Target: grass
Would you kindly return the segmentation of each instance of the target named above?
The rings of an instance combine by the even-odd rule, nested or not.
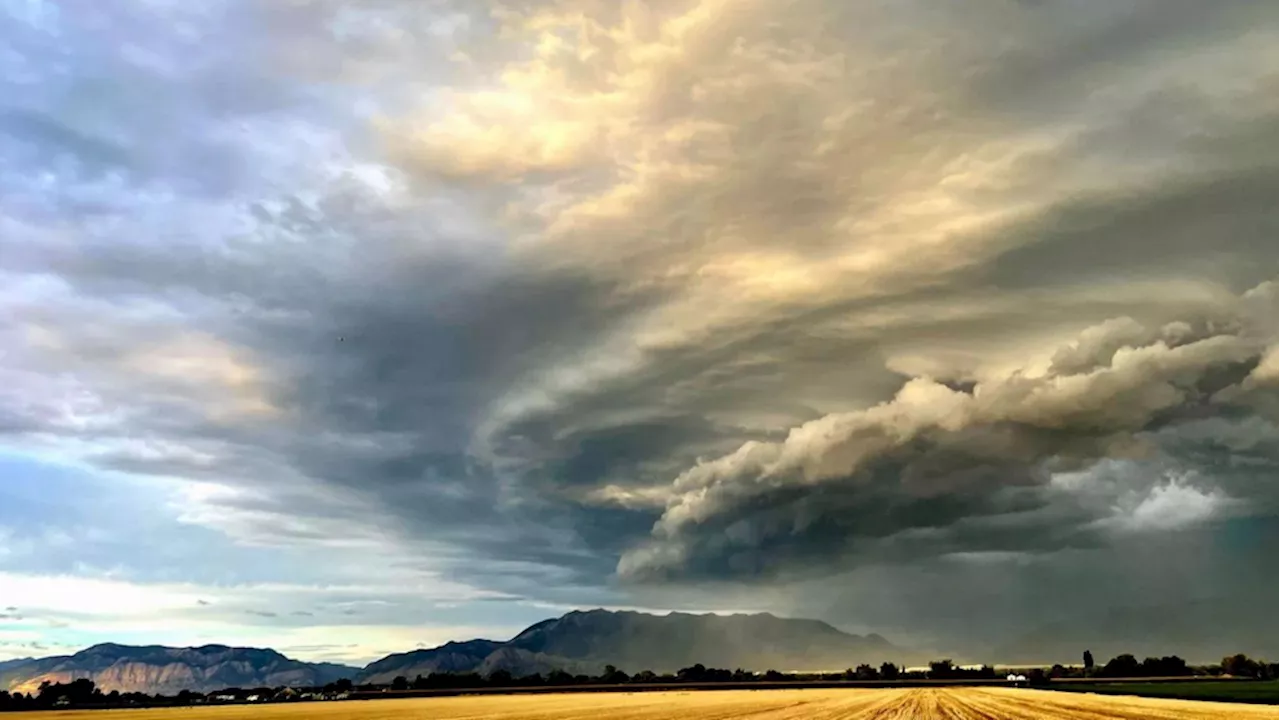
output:
[[[809,720],[813,718],[927,720],[1059,720],[1067,716],[1077,720],[1141,720],[1158,717],[1164,720],[1256,720],[1276,718],[1274,707],[1134,697],[1122,697],[1008,688],[970,687],[891,688],[755,690],[524,695],[381,699],[377,700],[124,710],[77,710],[22,713],[6,716],[10,720],[291,720],[594,720],[605,717],[614,720]]]
[[[1167,682],[1151,683],[1145,682],[1097,683],[1058,683],[1050,686],[1053,690],[1111,695],[1132,695],[1145,697],[1240,703],[1277,704],[1280,685],[1278,681],[1202,680],[1190,680],[1183,682]]]

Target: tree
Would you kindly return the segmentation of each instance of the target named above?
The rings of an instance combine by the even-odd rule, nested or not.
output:
[[[1083,654],[1083,664],[1086,674],[1092,671],[1094,667],[1094,659],[1090,650],[1085,650]]]
[[[896,665],[890,662],[886,662],[881,665],[879,673],[881,678],[885,680],[897,680],[900,674],[899,669]]]
[[[334,684],[335,689],[339,692],[350,692],[353,688],[353,681],[347,678],[342,678],[337,680]]]
[[[409,684],[407,678],[404,676],[396,676],[393,680],[391,688],[396,691],[403,691],[409,689]]]
[[[1232,656],[1224,657],[1222,661],[1222,668],[1224,673],[1236,677],[1256,677],[1260,675],[1261,666],[1258,662],[1254,661],[1244,654],[1237,654]]]
[[[67,683],[54,683],[47,680],[42,682],[39,688],[37,701],[40,705],[49,706],[64,698],[68,704],[77,705],[90,703],[101,699],[101,693],[97,689],[93,681],[86,678],[80,678]]]
[[[690,667],[682,668],[677,672],[677,678],[682,682],[699,682],[706,679],[707,671],[706,667],[702,663],[698,663]]]
[[[932,661],[929,664],[929,679],[946,679],[954,676],[954,667],[951,659],[942,659],[944,660]]]
[[[1133,677],[1138,676],[1140,665],[1134,656],[1130,654],[1123,654],[1111,659],[1107,663],[1101,670],[1099,674],[1106,677]]]
[[[1177,656],[1165,656],[1160,658],[1150,657],[1143,660],[1141,667],[1141,673],[1146,676],[1153,677],[1182,676],[1190,674],[1190,670],[1187,666],[1186,661]]]
[[[547,680],[548,684],[553,685],[570,685],[574,683],[574,677],[562,669],[556,669],[549,674]]]
[[[625,672],[621,671],[616,667],[612,665],[606,665],[602,676],[600,677],[600,681],[605,684],[618,684],[627,682],[630,678]]]
[[[879,679],[879,674],[874,667],[868,664],[859,664],[854,672],[856,679],[866,681]]]

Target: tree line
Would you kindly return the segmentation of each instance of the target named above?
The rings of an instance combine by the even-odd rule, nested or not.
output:
[[[53,683],[46,681],[41,684],[38,691],[30,693],[0,691],[0,710],[33,710],[67,706],[83,707],[90,706],[118,707],[156,704],[156,697],[141,692],[121,693],[115,690],[105,693],[90,679],[79,679],[64,683]]]
[[[1091,652],[1084,651],[1082,665],[1070,667],[1057,664],[1048,669],[1036,668],[1027,673],[1030,685],[1045,684],[1060,678],[1097,678],[1101,679],[1210,676],[1266,680],[1277,680],[1277,663],[1251,659],[1243,653],[1224,657],[1220,663],[1194,667],[1178,656],[1148,657],[1140,661],[1133,654],[1120,654],[1100,666],[1096,665]]]
[[[346,678],[318,688],[228,688],[208,693],[184,691],[172,696],[139,693],[104,692],[90,679],[80,679],[65,683],[44,681],[36,692],[28,693],[0,691],[0,711],[76,707],[183,706],[217,702],[280,701],[342,698],[353,691],[467,690],[472,689],[603,685],[690,684],[770,682],[828,682],[849,681],[890,682],[910,680],[994,680],[1003,677],[992,666],[962,667],[947,659],[930,662],[927,669],[906,669],[887,661],[877,666],[862,664],[839,673],[784,673],[773,669],[761,673],[740,669],[709,668],[699,663],[671,673],[656,673],[647,669],[631,675],[610,664],[598,675],[572,674],[562,670],[518,676],[501,669],[485,675],[474,673],[432,673],[409,678],[400,675],[389,684],[355,684]],[[1139,661],[1130,653],[1116,656],[1101,666],[1095,665],[1091,652],[1085,651],[1082,665],[1030,669],[1026,675],[1029,685],[1042,685],[1059,678],[1126,678],[1196,676],[1221,676],[1276,680],[1278,665],[1236,654],[1214,665],[1192,666],[1178,656],[1152,657]]]
[[[1004,676],[989,665],[962,667],[947,659],[930,662],[927,669],[907,670],[888,661],[879,665],[862,664],[839,673],[785,673],[773,670],[760,673],[739,669],[708,668],[700,664],[681,669],[675,673],[660,674],[647,670],[631,675],[609,664],[601,675],[572,674],[558,669],[545,676],[539,673],[517,677],[502,669],[485,676],[475,673],[435,673],[410,679],[404,676],[396,677],[390,685],[361,685],[357,690],[368,691],[446,690],[484,688],[592,685],[773,682],[943,680],[994,680]],[[1083,666],[1066,667],[1060,664],[1047,668],[1033,668],[1026,672],[1029,684],[1047,683],[1056,678],[1088,677],[1107,678],[1135,678],[1227,675],[1238,678],[1277,679],[1277,664],[1248,658],[1242,654],[1226,657],[1219,664],[1192,666],[1178,656],[1149,657],[1139,662],[1131,653],[1116,656],[1100,667],[1094,665],[1091,653],[1086,651]]]
[[[388,685],[369,684],[357,686],[360,691],[448,690],[485,688],[645,684],[698,684],[717,683],[894,680],[927,677],[928,673],[920,671],[910,672],[887,661],[878,667],[865,664],[836,673],[785,673],[775,670],[756,672],[743,669],[709,668],[699,663],[671,673],[658,673],[648,669],[631,675],[609,664],[600,675],[573,674],[563,670],[554,670],[544,676],[541,672],[517,677],[505,670],[498,670],[486,675],[467,673],[435,672],[410,679],[399,675]],[[956,668],[954,678],[970,672]],[[994,672],[987,667],[989,677],[995,677]],[[943,661],[949,667],[951,661]]]
[[[183,690],[174,695],[111,691],[105,692],[89,679],[77,679],[65,683],[45,681],[40,684],[38,690],[29,693],[0,691],[0,711],[16,711],[54,709],[66,707],[89,708],[153,707],[162,706],[185,706],[208,703],[211,698],[222,696],[232,698],[236,701],[244,701],[250,698],[260,698],[264,700],[276,700],[286,688],[259,687],[255,688],[228,688],[208,693]],[[351,680],[340,681],[350,690]]]

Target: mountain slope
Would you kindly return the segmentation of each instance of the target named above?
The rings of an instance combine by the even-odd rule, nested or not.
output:
[[[389,683],[397,676],[404,676],[411,679],[417,675],[428,675],[434,672],[445,673],[460,673],[473,671],[491,654],[503,646],[503,642],[481,639],[462,642],[451,642],[439,647],[389,655],[366,666],[358,676],[360,682]]]
[[[329,663],[306,663],[290,659],[273,650],[212,645],[195,648],[178,648],[159,646],[128,646],[107,643],[93,646],[69,656],[59,656],[9,663],[0,669],[0,688],[23,692],[36,691],[42,681],[65,682],[80,678],[88,678],[105,691],[175,694],[183,689],[202,692],[229,687],[324,685],[340,678],[354,676],[358,669]]]
[[[878,662],[892,659],[904,653],[877,635],[851,636],[822,621],[779,618],[769,614],[716,616],[673,613],[661,617],[637,612],[594,611],[576,612],[531,626],[507,644],[512,647],[545,655],[600,664],[609,663],[625,669],[671,671],[698,663],[711,667],[742,668],[750,670],[841,670],[861,662]]]
[[[738,668],[759,671],[774,669],[787,671],[839,670],[863,663],[920,661],[914,655],[896,647],[878,635],[851,636],[821,621],[779,618],[768,614],[719,616],[672,613],[661,617],[640,612],[574,611],[562,617],[539,622],[505,643],[482,641],[449,644],[436,649],[393,655],[369,665],[358,677],[359,682],[388,683],[398,675],[408,678],[433,672],[478,672],[485,674],[501,669],[519,675],[562,669],[574,673],[599,673],[606,663],[633,673],[645,669],[667,673],[699,663],[709,667]]]

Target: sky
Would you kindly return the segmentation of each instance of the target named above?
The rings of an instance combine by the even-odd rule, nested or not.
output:
[[[750,612],[821,618],[849,632],[877,632],[900,644],[990,662],[1075,659],[1084,648],[1212,659],[1234,651],[1277,656],[1277,9],[1274,2],[1139,1],[541,0],[0,0],[0,658],[68,653],[97,642],[268,645],[299,659],[357,662],[453,639],[509,637],[530,623],[577,608]]]

